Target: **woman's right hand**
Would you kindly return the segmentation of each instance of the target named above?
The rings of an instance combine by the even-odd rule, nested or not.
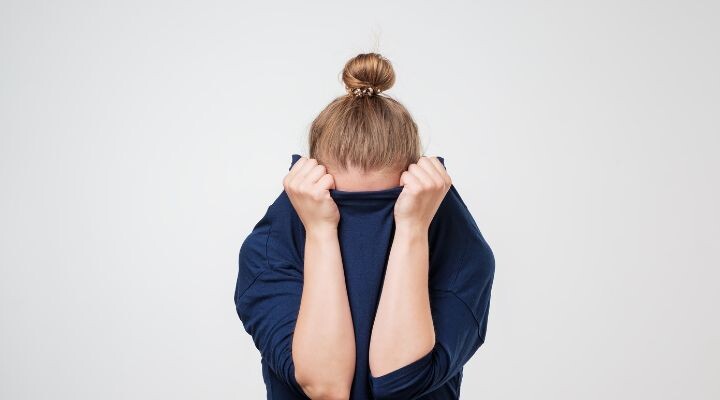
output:
[[[306,231],[327,228],[336,229],[340,219],[340,214],[337,206],[330,195],[329,189],[335,189],[334,177],[327,173],[325,166],[319,165],[316,159],[303,156],[295,162],[283,181],[284,189],[303,224]]]

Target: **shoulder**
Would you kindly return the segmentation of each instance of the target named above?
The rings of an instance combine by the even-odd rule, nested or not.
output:
[[[435,254],[435,265],[442,266],[436,273],[439,287],[459,293],[478,290],[478,286],[487,285],[491,282],[495,268],[495,258],[493,252],[480,229],[475,219],[454,185],[452,185],[441,205],[431,225],[430,232],[431,248],[431,252]]]
[[[493,253],[489,245],[482,233],[475,219],[454,185],[452,185],[444,201],[444,208],[445,218],[451,220],[462,234],[466,236],[466,244],[463,250],[466,254],[469,250],[473,250],[488,253]]]
[[[240,290],[249,286],[261,272],[276,265],[289,263],[294,264],[298,263],[299,257],[298,250],[300,246],[302,234],[302,225],[284,189],[267,208],[264,214],[256,223],[241,243],[238,256],[239,267],[240,271],[239,282]]]
[[[267,214],[271,219],[276,220],[285,220],[295,218],[299,218],[286,192],[283,189],[276,197],[272,204],[268,208]]]

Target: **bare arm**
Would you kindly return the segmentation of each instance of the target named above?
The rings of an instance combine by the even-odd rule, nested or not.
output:
[[[373,328],[370,346],[370,368],[373,376],[380,376],[393,371],[418,359],[431,351],[435,343],[435,333],[431,315],[428,288],[428,238],[427,227],[405,227],[397,226],[390,253],[383,287]]]
[[[295,379],[311,399],[348,399],[355,371],[355,345],[354,330],[346,286],[337,230],[339,211],[329,193],[329,188],[334,187],[334,179],[316,160],[302,157],[295,164],[284,181],[285,189],[305,228],[306,236],[304,259],[303,290],[292,345],[293,362],[295,366]]]
[[[432,318],[428,289],[429,257],[428,232],[429,226],[440,204],[451,185],[451,181],[444,167],[435,157],[421,157],[418,163],[410,165],[401,177],[401,183],[404,187],[396,203],[394,211],[396,229],[388,261],[384,283],[372,331],[369,352],[369,360],[371,375],[377,377],[394,371],[421,358],[432,350],[435,344],[435,331]]]
[[[332,228],[306,231],[303,293],[293,341],[293,356],[296,367],[297,380],[312,399],[348,399],[355,370],[355,345],[354,332],[339,245],[337,230]]]

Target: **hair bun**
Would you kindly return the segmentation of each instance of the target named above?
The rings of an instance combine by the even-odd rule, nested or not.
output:
[[[377,53],[366,53],[357,55],[346,63],[342,73],[342,77],[346,90],[351,94],[358,96],[366,95],[370,96],[387,90],[391,88],[395,81],[395,74],[392,65],[388,59]]]

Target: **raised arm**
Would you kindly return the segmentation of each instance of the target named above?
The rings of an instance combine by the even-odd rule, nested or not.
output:
[[[386,369],[371,374],[370,380],[373,397],[378,400],[409,400],[418,399],[438,389],[459,373],[467,362],[485,341],[494,269],[494,257],[478,230],[470,233],[462,254],[458,257],[460,270],[455,284],[448,289],[434,289],[429,292],[431,313],[434,331],[434,344],[428,352],[426,347],[419,347],[413,352],[407,350],[405,361],[393,361]],[[412,340],[411,336],[415,333],[398,324],[396,330],[387,333],[389,341]],[[376,319],[376,328],[380,325]],[[389,350],[388,355],[394,354]]]
[[[428,288],[428,239],[427,228],[397,225],[395,232],[379,303],[373,327],[369,351],[369,356],[371,376],[377,377],[388,373],[419,359],[430,352],[435,344],[435,334],[431,312]]]
[[[434,215],[451,185],[451,181],[443,165],[436,158],[423,157],[415,164],[411,164],[401,176],[400,182],[403,189],[395,205],[394,215],[396,227],[380,298],[374,322],[369,351],[369,357],[371,376],[375,377],[386,374],[412,362],[429,353],[435,344],[435,334],[431,312],[428,288],[429,249],[428,244],[428,229]]]
[[[305,227],[306,235],[304,258],[304,281],[300,306],[292,344],[296,380],[311,399],[348,399],[354,375],[356,358],[354,330],[346,287],[337,229],[340,214],[327,189],[335,186],[332,176],[326,173],[325,167],[317,164],[316,160],[303,157],[297,161],[284,181],[286,191]]]
[[[374,398],[379,400],[396,399],[410,400],[419,398],[436,390],[457,374],[484,341],[494,265],[492,253],[474,224],[455,228],[467,230],[463,243],[458,243],[456,250],[461,254],[448,255],[448,266],[458,271],[457,277],[471,283],[466,284],[448,285],[442,289],[432,290],[428,287],[429,264],[428,249],[428,230],[430,222],[451,184],[442,166],[423,158],[415,165],[411,165],[403,178],[408,195],[406,199],[399,198],[395,210],[396,228],[380,300],[375,318],[370,345],[370,382]],[[456,212],[466,213],[458,201]]]

